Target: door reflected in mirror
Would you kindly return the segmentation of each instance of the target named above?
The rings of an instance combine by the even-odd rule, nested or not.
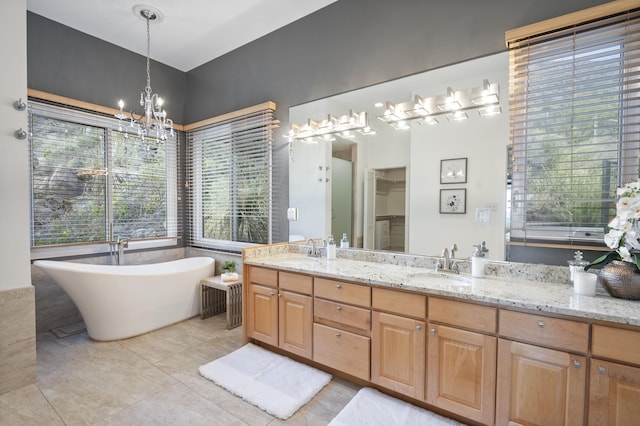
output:
[[[401,252],[406,252],[405,242],[406,190],[406,167],[388,169],[370,169],[366,171],[367,176],[364,189],[364,227],[366,231],[364,234],[363,247],[367,249],[386,250]]]

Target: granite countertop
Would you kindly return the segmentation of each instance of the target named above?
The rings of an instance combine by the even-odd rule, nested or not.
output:
[[[614,298],[601,291],[594,297],[575,295],[571,283],[561,282],[537,281],[519,278],[487,276],[483,278],[474,278],[468,273],[437,272],[430,268],[341,258],[329,260],[323,257],[315,258],[303,254],[270,250],[263,253],[255,252],[250,256],[245,256],[244,264],[270,267],[331,278],[356,281],[377,286],[409,290],[479,302],[491,303],[507,308],[512,307],[584,318],[640,326],[640,301],[630,301]]]

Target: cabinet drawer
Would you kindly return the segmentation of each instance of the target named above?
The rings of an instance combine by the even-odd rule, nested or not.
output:
[[[497,329],[497,309],[492,307],[479,305],[470,303],[430,297],[428,301],[428,314],[429,320],[448,324],[488,333],[496,333]]]
[[[588,324],[575,321],[554,318],[531,314],[500,310],[500,335],[517,340],[521,340],[540,345],[563,349],[569,351],[574,351],[582,353],[587,353],[588,345],[589,328]]]
[[[288,272],[280,271],[278,280],[280,289],[287,290],[310,295],[312,294],[313,286],[313,278],[310,276]]]
[[[370,338],[362,336],[319,324],[314,324],[313,347],[313,360],[322,364],[367,381],[370,379]]]
[[[393,290],[377,288],[372,288],[372,307],[379,310],[422,319],[426,319],[426,296],[418,294],[414,294]]]
[[[364,307],[370,307],[370,300],[371,288],[367,286],[347,283],[339,281],[316,277],[314,280],[314,296],[341,302]]]
[[[371,310],[351,306],[335,302],[319,299],[314,299],[314,317],[317,322],[321,322],[324,320],[334,322],[334,323],[350,327],[363,331],[369,334],[371,327]]]
[[[259,284],[276,287],[278,282],[278,271],[270,269],[259,267],[251,266],[249,269],[249,282]]]
[[[597,325],[593,325],[592,334],[592,354],[594,355],[636,364],[640,364],[640,332]]]

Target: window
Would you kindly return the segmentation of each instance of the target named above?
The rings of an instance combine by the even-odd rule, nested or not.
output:
[[[273,128],[277,123],[273,116],[274,104],[268,103],[235,116],[187,131],[188,155],[187,179],[190,192],[189,218],[191,222],[190,244],[194,246],[232,250],[238,250],[247,245],[271,243],[272,187],[272,138]]]
[[[177,176],[176,139],[161,143],[116,131],[118,121],[95,114],[30,101],[30,151],[32,194],[32,247],[46,247],[109,242],[120,237],[132,240],[162,239],[177,236]]]
[[[620,13],[583,23],[579,23],[509,41],[510,49],[510,117],[511,122],[510,173],[510,238],[512,242],[541,241],[564,244],[577,242],[602,244],[604,229],[615,213],[615,189],[622,184],[638,179],[638,152],[640,142],[640,10]]]

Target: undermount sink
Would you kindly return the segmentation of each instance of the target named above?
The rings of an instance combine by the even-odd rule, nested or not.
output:
[[[407,276],[411,281],[419,283],[424,282],[431,280],[435,278],[442,279],[448,279],[456,282],[461,285],[471,285],[471,279],[465,276],[462,276],[453,272],[431,271],[422,271],[420,272],[412,273]]]
[[[293,257],[282,261],[282,263],[287,264],[302,264],[315,263],[319,263],[321,258],[319,257],[314,257],[308,256],[306,257]]]

